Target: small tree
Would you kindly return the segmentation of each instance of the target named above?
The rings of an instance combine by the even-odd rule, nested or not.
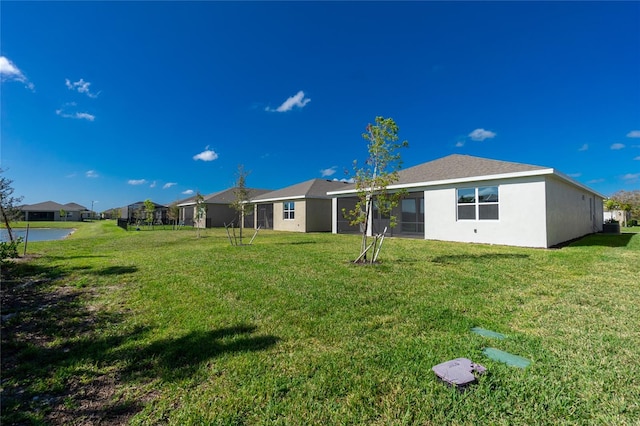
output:
[[[408,147],[408,141],[398,142],[398,127],[393,119],[379,116],[375,119],[375,125],[369,124],[362,136],[367,141],[367,145],[369,157],[362,167],[358,167],[357,161],[354,161],[355,181],[358,200],[353,210],[342,209],[343,216],[349,220],[351,226],[359,226],[362,233],[360,254],[354,262],[367,261],[367,252],[372,251],[371,262],[375,261],[383,239],[376,237],[372,244],[368,244],[369,228],[373,210],[376,206],[381,216],[389,215],[391,228],[396,225],[396,217],[392,215],[393,210],[404,195],[405,191],[388,192],[387,187],[397,181],[399,177],[398,172],[403,162],[398,149]]]
[[[152,226],[151,227],[153,228],[155,205],[150,199],[146,199],[144,202],[144,207],[146,219],[147,224]]]
[[[235,198],[230,207],[236,210],[238,214],[239,238],[241,246],[243,243],[243,231],[244,225],[245,209],[249,200],[249,192],[246,186],[246,179],[249,173],[245,171],[243,165],[239,165],[236,174],[236,180],[233,193],[234,191]]]
[[[67,213],[65,209],[60,209],[59,214],[61,219],[66,222]]]
[[[172,221],[174,230],[176,228],[177,224],[180,214],[180,209],[177,204],[178,203],[172,203],[169,207],[168,209],[167,216],[170,221]]]
[[[10,223],[12,221],[17,217],[19,213],[18,204],[22,201],[23,197],[13,197],[14,189],[11,185],[13,181],[1,175],[0,180],[0,215],[7,231],[9,239],[9,242],[0,242],[0,260],[3,260],[8,257],[18,257],[17,246],[21,241],[21,237],[17,238],[14,237]],[[0,174],[4,173],[4,170],[0,168]]]
[[[204,202],[204,198],[198,191],[195,198],[195,223],[197,238],[200,238],[200,232],[202,218],[206,220],[206,205]]]

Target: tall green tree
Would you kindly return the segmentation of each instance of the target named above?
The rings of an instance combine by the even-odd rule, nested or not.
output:
[[[244,226],[245,210],[249,201],[249,191],[246,186],[246,179],[250,172],[246,172],[243,165],[239,165],[236,174],[236,178],[233,192],[235,197],[234,201],[231,203],[230,207],[237,211],[238,216],[239,236],[240,245],[243,245],[243,230]]]
[[[5,170],[0,167],[0,194],[0,214],[8,234],[10,243],[14,243],[15,239],[10,224],[11,221],[15,220],[20,213],[18,204],[22,201],[23,197],[17,197],[13,196],[14,190],[12,186],[13,181],[10,179],[4,176]]]
[[[155,204],[149,199],[145,199],[144,204],[145,216],[147,224],[152,226],[153,227],[155,208]]]
[[[366,262],[368,257],[367,253],[371,252],[370,259],[373,263],[383,240],[376,237],[373,243],[369,245],[370,224],[374,207],[378,209],[380,215],[390,217],[390,227],[396,226],[396,217],[392,214],[394,209],[404,195],[406,191],[398,191],[390,192],[387,188],[398,180],[402,161],[400,149],[408,147],[408,141],[399,141],[398,133],[399,128],[393,119],[379,116],[375,118],[375,124],[368,124],[362,136],[367,142],[368,158],[361,166],[354,160],[355,181],[358,200],[353,210],[342,209],[343,216],[350,221],[350,225],[359,226],[362,233],[360,256],[355,260]]]

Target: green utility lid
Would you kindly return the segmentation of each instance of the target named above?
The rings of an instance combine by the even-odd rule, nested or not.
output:
[[[471,331],[477,334],[487,337],[495,338],[500,339],[504,339],[507,337],[506,336],[500,333],[478,327],[472,327]]]
[[[496,361],[502,362],[510,366],[521,368],[525,368],[532,362],[525,358],[505,352],[495,348],[484,348],[483,353],[489,358]]]

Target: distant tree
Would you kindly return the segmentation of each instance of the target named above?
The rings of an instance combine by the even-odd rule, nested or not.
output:
[[[239,244],[243,245],[243,234],[245,211],[249,198],[249,192],[246,186],[246,179],[249,173],[245,170],[243,165],[239,165],[236,174],[236,179],[234,187],[234,191],[235,198],[230,207],[236,210],[238,215],[239,237]]]
[[[396,226],[396,217],[391,214],[405,193],[404,191],[388,192],[387,187],[399,179],[398,172],[402,165],[402,161],[399,149],[408,147],[408,141],[398,142],[398,127],[393,119],[379,116],[375,118],[375,125],[368,124],[362,136],[367,142],[368,158],[361,167],[354,160],[355,181],[358,200],[353,210],[342,209],[343,216],[349,220],[351,226],[359,226],[362,234],[360,255],[356,258],[355,262],[367,262],[367,252],[371,251],[371,262],[375,261],[382,242],[380,235],[376,236],[372,244],[368,243],[369,229],[374,207],[378,209],[380,215],[390,217],[390,227]]]
[[[626,226],[626,213],[629,213],[633,219],[640,220],[640,190],[634,190],[630,191],[620,190],[613,194],[609,199],[604,202],[608,210],[621,210],[625,212],[624,219],[625,221],[624,226]],[[614,208],[609,208],[610,205]]]
[[[144,206],[145,216],[147,224],[152,226],[153,228],[154,216],[155,208],[155,204],[149,199],[144,200]]]
[[[59,213],[60,217],[63,221],[66,221],[67,215],[67,213],[65,209],[60,209]]]
[[[180,209],[177,203],[173,203],[169,206],[167,214],[168,218],[172,222],[174,229],[176,228],[178,220],[179,220],[180,213]]]
[[[197,238],[200,238],[201,234],[200,229],[204,219],[206,227],[206,205],[204,202],[204,197],[198,191],[195,197],[195,215],[194,219],[196,230]]]

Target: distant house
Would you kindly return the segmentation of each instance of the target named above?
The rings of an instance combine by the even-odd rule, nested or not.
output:
[[[320,179],[313,179],[251,198],[251,203],[254,204],[255,220],[253,226],[281,231],[310,232],[330,232],[332,228],[331,217],[332,201],[326,192],[344,189],[347,184],[343,182]]]
[[[180,222],[185,225],[189,225],[198,226],[202,228],[221,227],[234,223],[236,227],[239,221],[238,214],[232,205],[236,199],[236,188],[230,188],[225,190],[217,192],[204,196],[203,205],[205,209],[204,215],[199,222],[194,218],[197,218],[196,209],[196,196],[192,197],[177,203],[180,210]],[[246,188],[250,199],[257,196],[271,191],[264,189]],[[249,208],[245,214],[245,227],[253,227],[253,211]]]
[[[604,221],[616,221],[624,226],[631,221],[631,212],[617,209],[615,210],[603,211],[603,217]]]
[[[464,155],[451,155],[400,171],[398,182],[388,187],[390,191],[405,189],[409,192],[394,213],[398,221],[397,227],[389,230],[387,235],[422,238],[426,239],[533,247],[550,247],[603,229],[603,196],[552,168],[482,158]],[[359,232],[341,216],[342,208],[352,209],[357,199],[355,185],[329,193],[333,198],[332,232],[337,233]],[[382,217],[375,210],[369,228],[369,232],[381,232],[389,223],[389,218]]]
[[[81,221],[91,217],[91,212],[85,207],[75,203],[60,204],[52,201],[48,201],[40,203],[20,206],[20,210],[24,216],[24,221]]]
[[[126,219],[131,224],[147,222],[146,210],[144,201],[138,201],[138,202],[130,204],[121,209],[121,218]],[[168,223],[168,207],[154,202],[153,224],[164,224]]]

